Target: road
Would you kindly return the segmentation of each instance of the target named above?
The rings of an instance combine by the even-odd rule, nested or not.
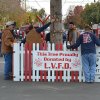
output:
[[[10,80],[11,81],[5,80],[3,78],[3,64],[4,66],[3,58],[0,58],[0,100],[100,100],[100,83],[87,84],[85,83],[69,83],[57,82],[53,83],[43,82],[14,82]]]

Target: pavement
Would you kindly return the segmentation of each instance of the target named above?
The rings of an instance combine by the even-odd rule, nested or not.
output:
[[[100,83],[87,84],[85,83],[69,83],[57,82],[51,83],[53,82],[47,83],[49,82],[16,82],[9,80],[5,80],[3,79],[3,75],[4,63],[3,58],[0,58],[0,100],[100,100]]]

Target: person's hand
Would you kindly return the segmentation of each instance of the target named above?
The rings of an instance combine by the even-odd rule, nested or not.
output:
[[[14,39],[14,43],[17,43],[18,40],[16,39]]]
[[[12,42],[11,46],[13,49],[14,44]]]
[[[67,45],[67,49],[71,49],[70,45]]]

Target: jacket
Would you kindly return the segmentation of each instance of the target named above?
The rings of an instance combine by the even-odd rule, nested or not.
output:
[[[36,31],[34,28],[26,35],[26,43],[32,44],[33,43],[42,43],[42,39],[40,34],[37,32]]]
[[[100,41],[93,33],[89,32],[84,32],[86,33],[81,34],[74,45],[71,45],[70,48],[74,49],[80,46],[81,44],[81,53],[82,55],[92,53],[96,54],[96,46],[94,45],[100,46]]]
[[[11,31],[7,28],[3,31],[2,35],[2,39],[1,37],[2,41],[1,50],[2,54],[9,53],[13,52],[13,50],[12,46],[11,46],[14,41],[14,37]]]
[[[80,34],[76,29],[75,27],[74,29],[70,29],[68,32],[68,40],[71,45],[74,45],[72,44],[76,43],[76,41]]]

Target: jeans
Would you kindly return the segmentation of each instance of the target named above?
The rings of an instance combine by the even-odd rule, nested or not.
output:
[[[0,45],[0,58],[2,56],[1,51],[1,42]]]
[[[9,79],[10,77],[11,72],[12,74],[12,53],[6,53],[5,55],[4,53],[4,58],[5,62],[4,67],[4,79]]]
[[[82,61],[83,69],[85,77],[85,81],[88,82],[93,82],[95,79],[96,65],[96,54],[90,53],[88,54],[82,55]]]

